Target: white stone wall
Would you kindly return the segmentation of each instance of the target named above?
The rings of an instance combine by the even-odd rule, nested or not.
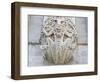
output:
[[[76,17],[75,19],[75,23],[77,28],[78,38],[79,36],[78,41],[80,43],[87,43],[88,41],[88,26],[87,28],[88,24],[87,26],[88,20],[87,18],[80,17]]]
[[[43,16],[28,16],[28,35],[29,33],[28,38],[29,40],[27,41],[32,42],[39,43],[40,35],[41,27],[43,19]]]

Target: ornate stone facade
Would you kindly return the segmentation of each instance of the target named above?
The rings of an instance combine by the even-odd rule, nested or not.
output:
[[[68,64],[71,60],[73,57],[74,50],[77,48],[77,44],[78,40],[76,28],[74,23],[70,17],[56,16],[48,16],[44,21],[41,34],[41,38],[40,40],[41,44],[40,48],[43,50],[44,58],[45,59],[49,62],[55,64]]]

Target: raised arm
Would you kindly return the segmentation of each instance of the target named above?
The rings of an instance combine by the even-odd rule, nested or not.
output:
[[[43,28],[42,30],[45,35],[48,36],[52,35],[53,34],[53,30],[51,30],[48,32]]]

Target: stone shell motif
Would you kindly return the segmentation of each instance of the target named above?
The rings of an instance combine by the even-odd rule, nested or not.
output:
[[[45,60],[46,59],[49,63],[56,64],[68,64],[71,60],[72,58],[73,60],[73,55],[74,51],[77,47],[77,45],[78,39],[75,25],[72,21],[70,17],[54,16],[48,16],[43,23],[42,31],[41,32],[41,36],[40,40],[41,44],[40,48],[43,50],[43,55]]]

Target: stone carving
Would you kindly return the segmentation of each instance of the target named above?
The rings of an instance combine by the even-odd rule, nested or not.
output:
[[[73,57],[73,53],[74,51],[77,47],[77,40],[78,42],[77,38],[78,39],[75,25],[70,17],[54,16],[48,16],[46,20],[44,21],[41,34],[41,38],[40,40],[41,44],[40,48],[43,50],[44,58],[45,59],[49,62],[55,64],[68,64],[70,62]]]

